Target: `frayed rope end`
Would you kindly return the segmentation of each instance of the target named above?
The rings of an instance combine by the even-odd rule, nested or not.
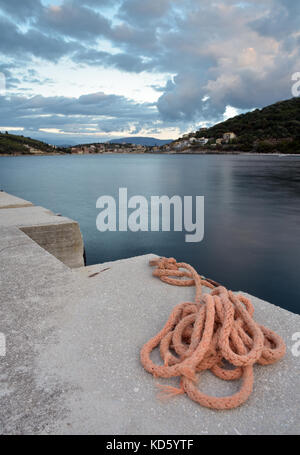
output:
[[[185,393],[183,387],[178,388],[167,385],[164,385],[157,383],[156,386],[161,389],[159,393],[157,395],[158,399],[162,401],[167,401],[170,399],[175,396],[180,395]]]

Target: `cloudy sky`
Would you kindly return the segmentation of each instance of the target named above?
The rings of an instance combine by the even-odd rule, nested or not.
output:
[[[270,104],[279,100],[291,98],[291,74],[300,71],[300,0],[220,0],[0,0],[0,72],[6,77],[6,91],[0,91],[0,131],[7,130],[56,143],[96,142],[124,136],[154,136],[158,138],[175,138],[200,126],[217,122],[234,114]]]

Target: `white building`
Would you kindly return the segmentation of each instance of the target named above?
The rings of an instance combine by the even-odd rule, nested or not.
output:
[[[198,141],[200,145],[206,145],[208,143],[209,139],[207,138],[202,137],[202,139],[201,137]]]
[[[227,132],[229,133],[224,133],[223,136],[224,141],[227,143],[231,140],[235,139],[237,137],[235,133],[231,132]]]

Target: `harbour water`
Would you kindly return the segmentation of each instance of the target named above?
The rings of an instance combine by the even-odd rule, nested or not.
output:
[[[300,313],[300,157],[261,156],[157,155],[87,155],[83,156],[0,157],[0,187],[7,192],[31,201],[36,205],[41,205],[78,221],[83,234],[88,265],[144,254],[150,252],[175,258],[192,264],[201,273],[234,290],[243,290],[296,313]],[[146,197],[150,202],[150,196],[205,196],[205,229],[203,241],[198,243],[185,243],[185,232],[99,232],[96,227],[96,219],[99,211],[96,207],[96,200],[103,195],[110,195],[116,198],[121,187],[128,189],[128,197],[139,195]]]

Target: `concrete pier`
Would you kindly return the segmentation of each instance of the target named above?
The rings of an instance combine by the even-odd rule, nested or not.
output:
[[[6,223],[0,217],[0,332],[6,336],[6,356],[0,358],[0,433],[7,434],[185,434],[300,434],[300,358],[292,354],[293,334],[300,331],[300,316],[253,297],[251,299],[255,307],[255,319],[280,334],[287,344],[287,354],[279,363],[268,366],[255,365],[255,382],[253,394],[243,406],[229,411],[214,411],[201,407],[184,396],[179,396],[165,403],[158,401],[156,383],[177,384],[176,380],[156,380],[142,368],[139,359],[140,348],[146,341],[160,330],[173,307],[180,302],[194,299],[194,289],[169,286],[153,277],[148,262],[154,255],[147,255],[85,268],[71,269],[43,248],[18,227],[23,222],[11,215]],[[209,393],[223,395],[236,391],[240,384],[221,381],[206,371],[200,378],[199,387]]]
[[[42,207],[36,207],[31,203],[3,192],[0,192],[0,226],[5,227],[18,227],[47,251],[65,264],[72,268],[81,267],[84,265],[83,252],[84,249],[82,237],[78,223],[65,217],[57,216],[49,210]]]

